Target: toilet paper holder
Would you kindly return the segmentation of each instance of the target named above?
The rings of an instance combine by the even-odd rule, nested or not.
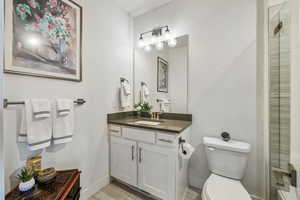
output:
[[[179,137],[179,149],[181,146],[182,153],[185,155],[188,153],[184,150],[183,145],[186,141],[187,140],[185,140],[181,137]]]

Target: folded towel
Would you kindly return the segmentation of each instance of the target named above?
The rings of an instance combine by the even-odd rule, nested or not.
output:
[[[140,94],[141,102],[142,103],[148,103],[148,98],[150,94],[148,87],[146,85],[142,85]]]
[[[148,87],[145,85],[142,86],[143,90],[145,96],[148,97],[150,94]]]
[[[71,105],[70,103],[70,100],[68,99],[57,99],[56,102],[56,109],[59,116],[64,116],[69,114],[72,106],[73,105],[73,101]]]
[[[51,143],[52,129],[52,118],[50,117],[36,118],[33,109],[33,102],[30,100],[26,100],[25,103],[25,114],[22,114],[21,124],[20,131],[18,139],[21,142],[27,142],[31,151],[33,151],[44,148],[48,147]],[[51,116],[51,112],[49,110],[49,116]]]
[[[50,105],[50,101],[46,99],[33,99],[31,100],[33,112],[35,118],[45,118],[50,117],[51,106]]]
[[[27,142],[27,131],[26,120],[25,107],[23,107],[21,111],[21,117],[20,121],[21,120],[19,133],[18,136],[18,141],[21,142]]]
[[[124,93],[126,96],[131,95],[131,90],[130,83],[127,81],[125,81],[122,83],[122,87],[124,91]]]
[[[53,127],[53,140],[54,144],[58,144],[67,143],[72,141],[72,137],[74,133],[74,105],[73,100],[63,99],[57,99],[56,102],[56,107],[54,116]],[[67,115],[61,115],[61,112],[57,109],[65,110],[69,110]],[[64,105],[66,107],[61,107]]]
[[[130,106],[130,94],[127,93],[126,95],[125,90],[125,85],[128,84],[129,86],[129,83],[127,83],[123,82],[122,84],[121,82],[120,95],[120,100],[121,108],[123,108],[123,109]]]

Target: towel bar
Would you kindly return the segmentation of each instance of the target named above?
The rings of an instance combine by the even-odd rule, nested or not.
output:
[[[4,99],[3,102],[3,107],[6,108],[9,106],[7,105],[22,105],[26,103],[23,101],[13,102],[9,102],[8,99]],[[74,104],[81,105],[85,104],[87,102],[83,99],[78,99],[74,101]]]

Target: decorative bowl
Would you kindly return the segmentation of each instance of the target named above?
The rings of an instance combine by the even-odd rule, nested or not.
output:
[[[57,175],[56,170],[53,168],[48,168],[39,172],[37,177],[37,181],[42,184],[46,184],[50,183],[54,181]]]

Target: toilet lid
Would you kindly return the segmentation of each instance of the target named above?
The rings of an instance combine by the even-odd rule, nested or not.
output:
[[[242,185],[240,181],[235,180],[223,177],[213,174],[207,180],[203,189],[203,196],[204,194],[206,200],[251,200],[250,196],[243,186]]]

